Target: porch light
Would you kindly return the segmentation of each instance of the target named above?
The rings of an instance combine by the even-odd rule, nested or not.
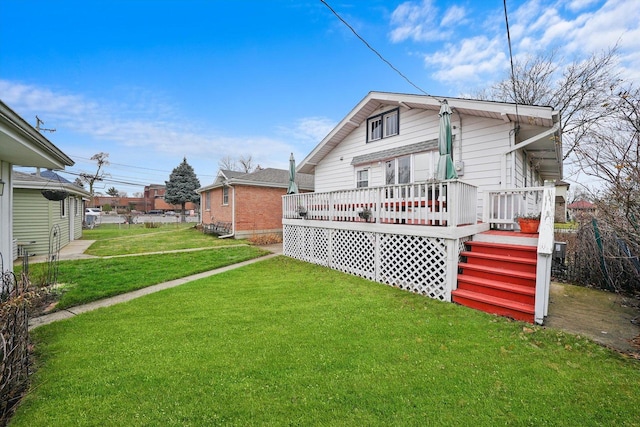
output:
[[[0,180],[0,196],[2,196],[4,191],[5,182],[1,179]]]

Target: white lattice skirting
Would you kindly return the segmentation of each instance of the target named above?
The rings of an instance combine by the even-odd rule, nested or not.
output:
[[[451,301],[451,292],[455,285],[458,257],[461,245],[459,239],[454,239],[348,230],[292,225],[283,225],[283,253],[293,258],[327,267],[444,301]]]

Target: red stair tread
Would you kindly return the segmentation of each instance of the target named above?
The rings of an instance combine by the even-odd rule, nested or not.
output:
[[[537,265],[537,259],[518,257],[511,257],[480,252],[466,251],[461,251],[460,256],[481,258],[494,260],[499,261],[503,261],[511,263],[520,263],[524,264]]]
[[[480,241],[476,241],[470,240],[472,241],[466,241],[465,244],[470,246],[487,247],[492,247],[504,249],[511,249],[520,251],[535,252],[537,253],[537,247],[530,245],[519,245],[502,243],[486,242]]]
[[[460,262],[458,267],[461,269],[467,269],[485,272],[500,275],[515,277],[526,279],[534,280],[535,282],[536,277],[536,273],[530,273],[515,271],[511,269],[505,268],[501,268],[489,267],[481,265],[476,264],[472,264]]]
[[[514,284],[492,280],[486,279],[481,277],[465,275],[458,275],[458,281],[470,283],[486,287],[502,290],[508,292],[518,293],[524,295],[535,296],[535,287]]]
[[[481,294],[476,292],[458,289],[452,292],[455,297],[459,297],[477,301],[513,310],[532,315],[535,313],[535,309],[534,305],[517,302]]]

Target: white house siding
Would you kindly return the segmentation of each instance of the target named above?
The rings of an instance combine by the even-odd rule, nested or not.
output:
[[[492,119],[475,116],[460,116],[454,113],[452,117],[453,135],[453,156],[454,162],[462,160],[464,169],[460,179],[478,187],[478,216],[482,213],[482,190],[525,186],[522,176],[522,153],[516,152],[516,162],[511,160],[512,154],[506,154],[511,147],[513,123],[507,123],[502,120]],[[360,165],[351,165],[353,157],[437,139],[439,130],[439,116],[436,111],[428,110],[400,108],[400,118],[399,135],[366,143],[366,120],[353,131],[316,166],[316,192],[334,191],[356,187],[356,171],[363,169],[369,169],[369,186],[384,186],[384,162],[377,161]],[[416,169],[416,156],[412,156],[414,175],[414,181],[424,181],[428,172],[423,168]],[[392,108],[376,110],[376,115]],[[528,185],[537,185],[538,179]],[[437,159],[437,149],[432,155]]]
[[[394,136],[367,143],[366,138],[366,120],[350,134],[317,165],[315,173],[316,177],[315,192],[333,191],[348,188],[355,188],[355,170],[359,168],[350,164],[353,157],[368,153],[372,153],[438,138],[438,115],[436,111],[419,110],[415,109],[411,110],[400,108],[400,114],[399,135]],[[384,185],[383,169],[376,162],[371,165],[370,186]],[[382,110],[377,110],[376,114],[392,109],[391,107]]]
[[[64,200],[66,207],[66,217],[60,217],[60,201],[49,201],[43,197],[40,191],[25,189],[14,189],[13,224],[13,230],[14,238],[19,242],[35,241],[36,243],[28,246],[28,254],[47,255],[49,251],[49,236],[52,228],[56,223],[60,229],[60,245],[64,246],[69,243],[69,198]]]

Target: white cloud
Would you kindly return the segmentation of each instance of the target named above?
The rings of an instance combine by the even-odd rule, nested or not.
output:
[[[281,133],[289,137],[294,137],[294,139],[307,142],[313,144],[311,148],[318,144],[335,126],[336,124],[333,120],[323,117],[307,117],[298,120],[293,128],[291,128],[280,126],[279,129]]]
[[[99,151],[109,152],[111,162],[172,170],[185,155],[195,169],[198,164],[210,174],[216,169],[218,160],[226,155],[236,159],[241,155],[250,154],[256,164],[260,164],[264,167],[287,167],[288,153],[292,151],[299,153],[298,149],[302,146],[304,151],[312,143],[311,148],[324,137],[332,125],[327,119],[317,118],[301,119],[285,140],[277,136],[261,135],[239,135],[229,136],[217,130],[212,131],[210,124],[195,123],[180,117],[171,105],[158,103],[158,97],[142,92],[138,93],[136,99],[121,100],[116,104],[109,101],[91,100],[82,95],[59,93],[49,89],[0,79],[0,92],[5,103],[34,125],[36,113],[59,131],[51,139],[57,146],[61,140],[66,153],[72,156],[89,157]]]
[[[456,24],[460,24],[461,22],[465,22],[466,13],[465,9],[459,6],[454,5],[447,10],[444,15],[440,23],[441,27],[445,27],[449,25]]]
[[[502,71],[506,65],[506,55],[501,51],[498,40],[481,36],[463,40],[460,44],[449,44],[446,50],[440,51],[432,55],[425,56],[425,62],[430,66],[435,64],[436,70],[433,75],[437,79],[449,84],[465,81],[476,83],[484,79],[483,75]]]
[[[568,61],[610,48],[619,42],[621,66],[627,78],[631,80],[640,78],[640,11],[637,2],[625,0],[529,0],[508,11],[510,32],[514,56],[518,57],[558,48],[560,55]],[[425,66],[434,78],[449,85],[455,84],[457,88],[463,88],[483,82],[491,82],[502,77],[502,73],[508,68],[508,49],[504,14],[501,7],[482,11],[486,16],[481,19],[478,11],[469,11],[453,6],[442,16],[441,25],[463,22],[472,17],[478,21],[473,25],[456,26],[456,38],[447,38],[453,41],[437,47],[435,51],[424,54]],[[425,0],[421,2],[404,2],[393,12],[390,24],[392,30],[390,34],[393,42],[412,42],[419,45],[438,39],[447,33],[443,28],[434,26],[434,21],[439,12],[431,1]]]
[[[437,9],[431,0],[424,0],[419,4],[412,2],[405,2],[398,6],[393,12],[391,16],[391,23],[395,28],[391,31],[390,36],[392,42],[400,42],[409,39],[416,41],[438,40],[441,36],[435,17],[437,16]]]

